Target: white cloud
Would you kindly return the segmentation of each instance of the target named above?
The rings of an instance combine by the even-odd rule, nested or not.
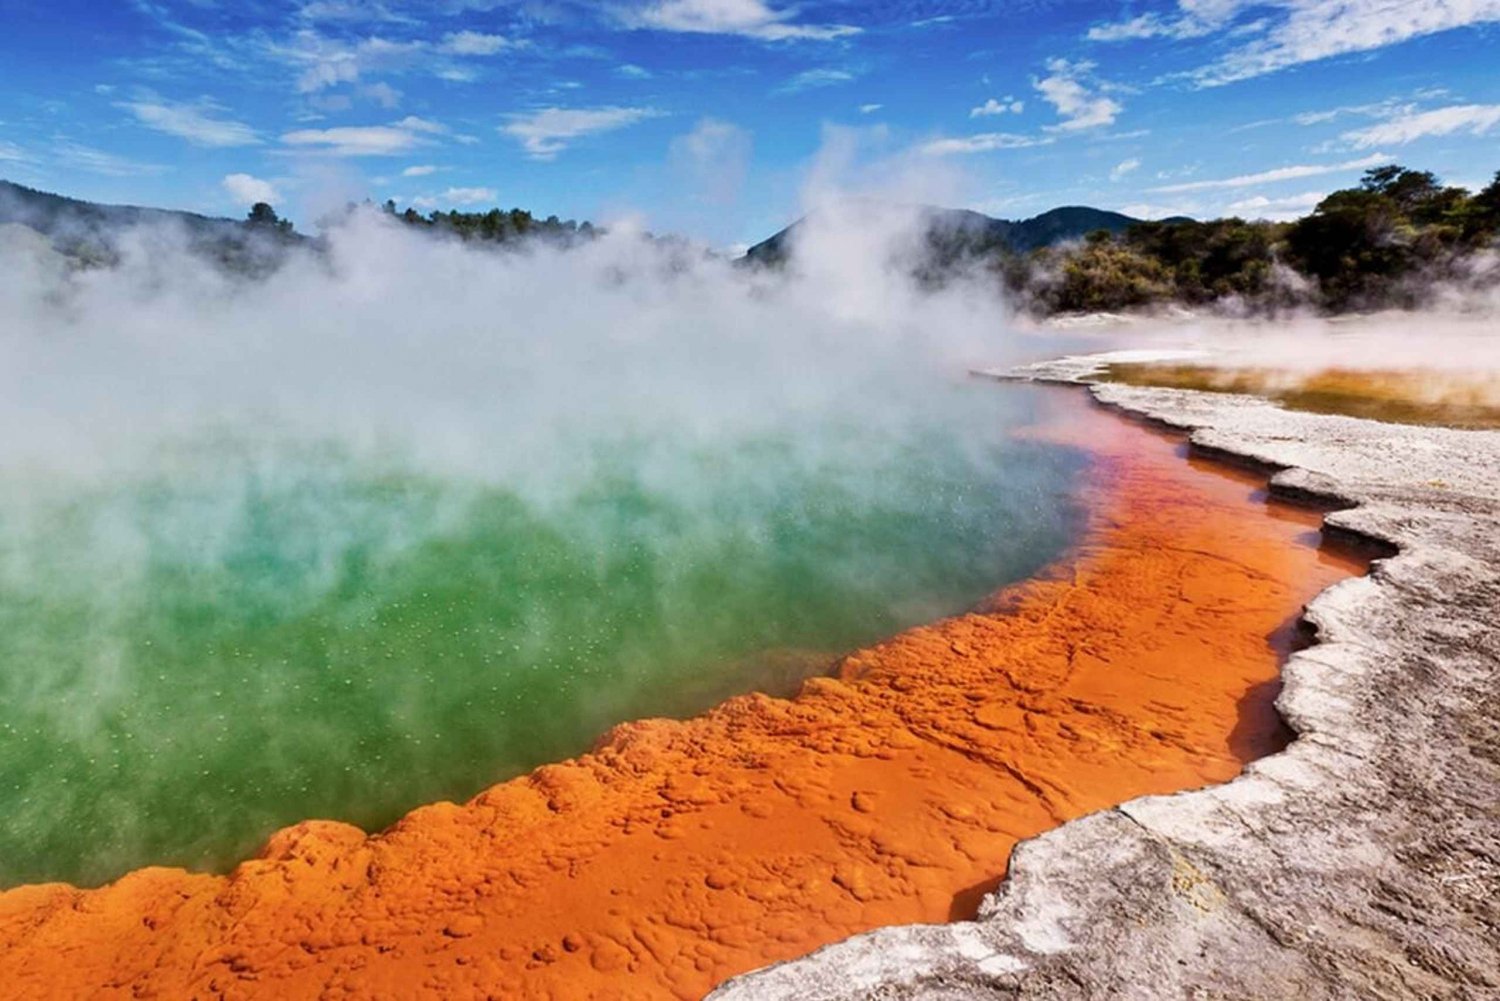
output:
[[[807,25],[790,23],[796,12],[790,9],[775,10],[762,0],[652,0],[642,8],[626,11],[620,15],[626,26],[676,32],[737,35],[769,41],[798,40],[828,40],[858,34],[861,29],[847,25]]]
[[[518,43],[498,34],[490,34],[467,30],[445,34],[439,50],[449,54],[463,56],[486,56],[496,54],[506,49],[517,47]]]
[[[255,145],[262,141],[256,131],[248,125],[240,122],[213,117],[215,106],[175,104],[153,99],[129,102],[121,102],[118,106],[129,111],[146,126],[154,130],[181,138],[197,146],[221,148]]]
[[[409,115],[397,122],[393,123],[394,127],[414,132],[419,132],[431,134],[446,134],[449,130],[447,126],[431,120]]]
[[[270,182],[244,173],[235,173],[224,176],[221,185],[236,205],[250,206],[258,202],[274,203],[280,199],[279,193]]]
[[[441,205],[460,206],[480,204],[494,204],[498,196],[496,189],[487,187],[451,187],[439,195],[418,197],[412,200],[413,207],[423,209],[432,209]]]
[[[1071,132],[1112,125],[1123,108],[1120,104],[1102,93],[1104,86],[1092,82],[1091,75],[1095,64],[1085,61],[1076,62],[1055,58],[1045,63],[1050,76],[1034,81],[1034,87],[1056,110],[1062,121],[1048,129],[1055,131]]]
[[[1477,136],[1486,134],[1500,124],[1500,105],[1469,104],[1445,107],[1423,112],[1410,111],[1392,119],[1345,133],[1340,137],[1356,148],[1363,149],[1381,145],[1400,145],[1431,136],[1444,136],[1462,132]]]
[[[1190,74],[1201,86],[1220,85],[1343,54],[1372,51],[1415,38],[1457,28],[1500,21],[1500,0],[1179,0],[1174,15],[1144,14],[1126,21],[1097,25],[1087,33],[1090,40],[1110,42],[1159,37],[1186,39],[1224,32],[1228,36],[1249,39],[1228,51],[1221,59]],[[1241,14],[1271,15],[1242,24]]]
[[[414,165],[406,168],[401,172],[401,176],[409,178],[416,177],[428,176],[435,173],[439,168],[434,165]]]
[[[1475,24],[1500,21],[1500,0],[1278,0],[1277,4],[1287,11],[1285,19],[1270,25],[1265,34],[1226,56],[1222,61],[1199,72],[1199,81],[1208,85],[1231,82],[1338,55],[1375,50],[1418,37]]]
[[[1007,113],[1018,114],[1024,112],[1024,102],[1007,95],[1003,100],[989,99],[983,104],[970,110],[970,118],[1002,115]]]
[[[304,129],[287,132],[280,139],[288,146],[307,148],[337,156],[375,156],[392,155],[408,151],[421,144],[423,140],[409,129],[393,126],[351,126],[323,129]]]
[[[616,74],[623,78],[640,80],[653,78],[653,74],[645,68],[634,64],[623,64],[616,68]]]
[[[1136,158],[1131,158],[1121,162],[1111,169],[1109,177],[1113,181],[1118,181],[1135,171],[1141,166],[1141,161]]]
[[[1327,197],[1327,192],[1312,191],[1296,195],[1276,198],[1259,195],[1232,202],[1225,208],[1227,214],[1246,218],[1285,221],[1299,218],[1307,214]]]
[[[1087,34],[1089,40],[1107,42],[1134,40],[1158,37],[1181,39],[1201,37],[1223,28],[1244,8],[1250,6],[1250,0],[1179,0],[1177,16],[1165,16],[1155,13],[1147,13],[1124,21],[1094,25]]]
[[[1178,203],[1163,205],[1154,203],[1136,202],[1120,206],[1119,211],[1123,214],[1137,219],[1156,220],[1179,216],[1193,217],[1200,213],[1198,206]]]
[[[459,61],[527,47],[527,42],[500,35],[467,30],[447,33],[435,41],[422,40],[394,41],[376,36],[349,41],[327,37],[308,27],[295,32],[288,40],[260,41],[259,48],[265,56],[297,69],[296,88],[301,94],[317,94],[325,90],[357,82],[372,74],[429,73],[441,79],[463,82],[478,79],[479,73]]]
[[[880,103],[867,103],[859,106],[859,112],[865,115],[872,114],[883,109],[884,105]]]
[[[170,168],[164,165],[133,160],[77,143],[71,140],[63,139],[54,143],[51,148],[53,158],[61,164],[105,176],[124,177],[154,175],[167,172]]]
[[[378,37],[364,38],[352,45],[328,39],[308,28],[296,33],[289,44],[272,44],[267,47],[268,54],[290,65],[304,67],[296,80],[297,91],[307,94],[359,80],[363,74],[376,71],[399,71],[408,67],[428,50],[428,44],[422,41],[394,42]]]
[[[931,141],[919,148],[922,153],[930,156],[961,155],[1009,149],[1026,148],[1052,144],[1053,140],[1048,137],[1036,137],[1009,133],[993,132],[958,138],[950,138]]]
[[[550,160],[568,147],[570,140],[593,134],[616,130],[662,115],[660,111],[650,108],[608,106],[588,109],[546,108],[527,115],[514,115],[500,131],[518,140],[532,159]]]
[[[678,173],[686,178],[700,201],[718,204],[730,204],[738,198],[748,171],[753,145],[753,138],[750,132],[732,123],[712,118],[704,118],[699,121],[691,131],[672,140],[669,152],[670,162]]]
[[[32,158],[23,148],[7,141],[0,140],[0,161],[6,162],[21,163],[31,162]]]
[[[1236,188],[1369,168],[1389,163],[1390,157],[1383,153],[1375,153],[1365,158],[1332,164],[1288,166],[1255,173],[1220,179],[1182,183],[1157,187],[1149,190],[1162,193],[1175,193],[1206,190]]]
[[[390,109],[398,106],[403,95],[401,91],[382,81],[362,88],[360,94],[373,100],[382,107]]]
[[[778,89],[778,93],[790,94],[806,90],[849,83],[856,79],[856,74],[848,70],[829,68],[814,68],[796,74]]]

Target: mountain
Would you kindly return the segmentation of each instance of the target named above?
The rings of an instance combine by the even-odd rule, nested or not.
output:
[[[22,224],[46,237],[56,251],[85,264],[107,263],[118,259],[120,236],[135,227],[158,224],[175,228],[184,234],[191,249],[231,271],[259,273],[278,265],[287,246],[307,239],[276,223],[273,216],[269,225],[201,215],[191,212],[124,205],[99,204],[36,190],[0,179],[0,224]]]
[[[928,222],[928,239],[938,257],[949,259],[1000,250],[1020,253],[1079,239],[1098,229],[1117,234],[1142,221],[1120,213],[1081,206],[1055,208],[1028,220],[1015,221],[993,218],[974,211],[923,207],[919,210]],[[749,249],[744,259],[755,263],[772,265],[783,263],[787,258],[796,234],[808,223],[805,217]]]

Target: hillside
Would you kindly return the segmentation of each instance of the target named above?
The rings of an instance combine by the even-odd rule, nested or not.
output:
[[[1083,206],[1069,206],[1056,208],[1030,219],[1015,221],[994,218],[975,211],[924,207],[920,210],[929,220],[929,239],[938,255],[946,258],[970,255],[981,255],[996,251],[1023,253],[1083,238],[1089,233],[1102,230],[1116,235],[1141,221],[1120,213]],[[809,218],[805,217],[747,250],[745,260],[764,265],[775,265],[787,261],[794,239],[806,226]]]
[[[57,251],[83,264],[106,264],[118,259],[121,235],[134,228],[147,225],[162,225],[179,228],[192,250],[232,271],[260,274],[275,267],[287,246],[306,240],[270,214],[268,222],[241,221],[189,212],[128,205],[100,204],[38,190],[0,179],[0,224],[20,224],[45,236]]]

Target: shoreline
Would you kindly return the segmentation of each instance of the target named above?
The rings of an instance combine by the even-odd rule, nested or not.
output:
[[[24,997],[114,987],[173,995],[208,988],[234,997],[310,996],[330,986],[455,994],[482,989],[554,996],[698,996],[726,975],[795,955],[867,927],[970,916],[1016,841],[1139,792],[1160,792],[1228,779],[1282,741],[1269,699],[1281,657],[1266,643],[1303,599],[1283,584],[1317,568],[1327,581],[1360,571],[1298,541],[1318,516],[1263,507],[1244,473],[1206,472],[1181,458],[1177,441],[1087,408],[1099,464],[1085,538],[1053,571],[999,593],[992,614],[964,615],[912,630],[846,658],[837,677],[813,679],[795,701],[745,695],[689,722],[644,721],[617,726],[594,753],[494,787],[467,803],[424,806],[378,836],[341,824],[310,822],[279,832],[261,855],[225,878],[148,868],[95,892],[40,885],[0,895],[0,967]],[[1170,664],[1211,656],[1228,665],[1222,677],[1160,676],[1114,660],[1156,656],[1161,643],[1176,644]]]
[[[1095,382],[1108,356],[1079,356],[976,375],[1080,386],[1105,407],[1186,433],[1192,450],[1269,469],[1271,493],[1335,504],[1322,529],[1386,549],[1369,575],[1334,584],[1309,603],[1303,618],[1318,640],[1286,661],[1277,708],[1297,737],[1285,751],[1254,763],[1232,781],[1200,790],[1134,799],[1017,844],[1006,877],[972,922],[882,929],[729,982],[711,995],[718,1001],[1059,997],[1481,998],[1500,990],[1499,911],[1492,890],[1500,881],[1500,706],[1495,696],[1500,669],[1500,433],[1379,424],[1354,418],[1284,411],[1259,398]]]

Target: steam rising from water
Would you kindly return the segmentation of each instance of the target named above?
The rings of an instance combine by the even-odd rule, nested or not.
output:
[[[141,229],[124,237],[119,267],[73,273],[22,231],[0,234],[0,614],[0,884],[43,877],[98,881],[145,862],[223,865],[248,852],[278,825],[317,815],[379,826],[426,799],[466,795],[538,762],[577,752],[612,723],[639,715],[695,711],[736,690],[788,684],[848,648],[966,605],[1055,555],[1067,540],[1073,454],[1009,438],[1036,400],[963,381],[966,367],[1005,355],[999,306],[975,285],[922,293],[907,280],[912,219],[831,214],[810,230],[800,278],[753,275],[694,250],[621,233],[576,249],[496,253],[428,238],[364,212],[330,235],[326,255],[302,250],[266,281],[239,281],[193,259],[171,229]]]

